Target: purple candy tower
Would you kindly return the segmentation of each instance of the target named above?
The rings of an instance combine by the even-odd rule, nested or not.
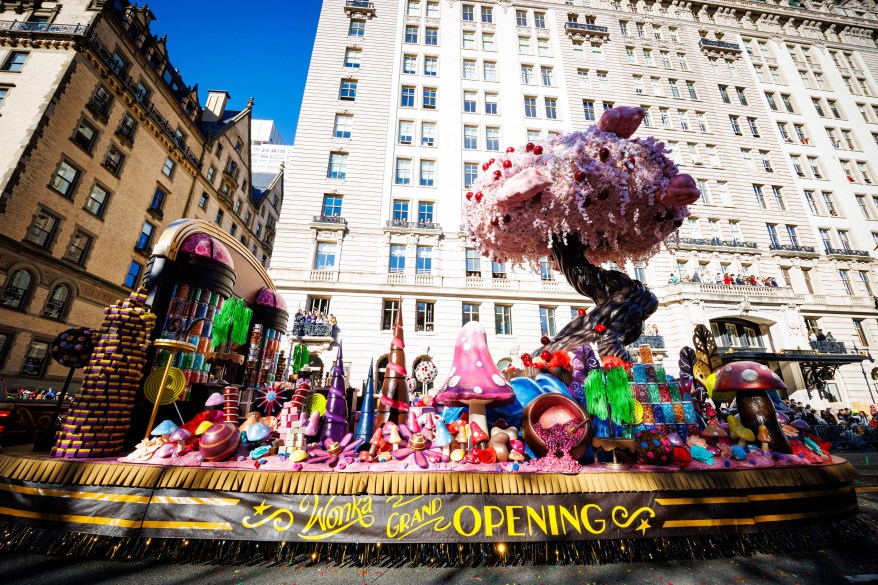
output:
[[[342,357],[342,347],[340,342],[335,364],[332,370],[332,375],[328,395],[322,439],[330,439],[334,441],[340,441],[348,432],[348,410],[346,396],[346,387]]]
[[[568,393],[585,408],[587,408],[587,402],[583,385],[586,378],[590,371],[600,368],[600,364],[595,353],[593,348],[588,344],[583,344],[574,352],[574,356],[572,360],[572,380],[568,387]]]

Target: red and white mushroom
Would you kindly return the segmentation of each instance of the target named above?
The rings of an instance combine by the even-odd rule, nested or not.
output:
[[[515,396],[509,384],[500,373],[489,352],[484,328],[476,321],[470,321],[461,330],[457,338],[452,365],[446,384],[436,398],[437,403],[447,406],[460,406],[465,405],[469,407],[469,420],[478,424],[481,429],[489,429],[485,412],[487,407],[508,405],[515,400]]]
[[[742,361],[725,365],[717,373],[713,392],[735,392],[739,418],[743,426],[758,434],[760,425],[764,425],[770,438],[768,444],[771,450],[783,453],[792,453],[792,448],[780,427],[774,405],[766,391],[773,389],[786,389],[786,385],[768,366],[750,361]]]

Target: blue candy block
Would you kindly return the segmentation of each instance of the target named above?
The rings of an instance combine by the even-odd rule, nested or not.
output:
[[[664,416],[664,411],[661,404],[651,404],[650,406],[653,412],[654,420],[654,424],[663,424],[667,421]],[[673,421],[673,416],[670,420]]]
[[[648,381],[645,366],[645,364],[635,363],[633,366],[632,371],[635,384],[636,383],[647,383]]]

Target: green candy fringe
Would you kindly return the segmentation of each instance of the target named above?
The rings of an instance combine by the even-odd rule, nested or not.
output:
[[[606,387],[604,381],[604,373],[602,369],[595,369],[589,372],[583,384],[589,412],[593,417],[604,419],[608,416]]]
[[[247,343],[249,327],[252,316],[252,310],[247,307],[242,299],[233,296],[225,302],[215,318],[213,327],[212,348],[225,344],[231,338],[232,344],[241,345]]]
[[[606,376],[607,398],[611,408],[611,418],[613,423],[618,424],[629,424],[632,418],[633,405],[632,404],[633,400],[626,371],[621,367],[616,367],[607,371]]]

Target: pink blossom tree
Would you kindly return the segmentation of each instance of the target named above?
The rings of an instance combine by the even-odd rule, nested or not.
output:
[[[588,314],[577,318],[544,347],[550,351],[574,349],[586,342],[599,342],[602,354],[628,358],[625,346],[640,337],[643,321],[657,309],[657,299],[643,284],[618,271],[599,268],[600,263],[646,260],[658,251],[662,243],[678,229],[688,214],[687,205],[697,200],[700,194],[691,176],[679,174],[677,167],[666,155],[663,143],[651,138],[629,139],[646,115],[642,108],[618,107],[605,111],[598,124],[585,131],[552,137],[542,144],[528,143],[522,150],[511,149],[486,163],[465,202],[465,227],[480,252],[493,260],[537,269],[541,257],[551,256],[575,290],[593,299],[597,306]],[[596,324],[604,324],[607,332],[600,336],[593,330]]]

